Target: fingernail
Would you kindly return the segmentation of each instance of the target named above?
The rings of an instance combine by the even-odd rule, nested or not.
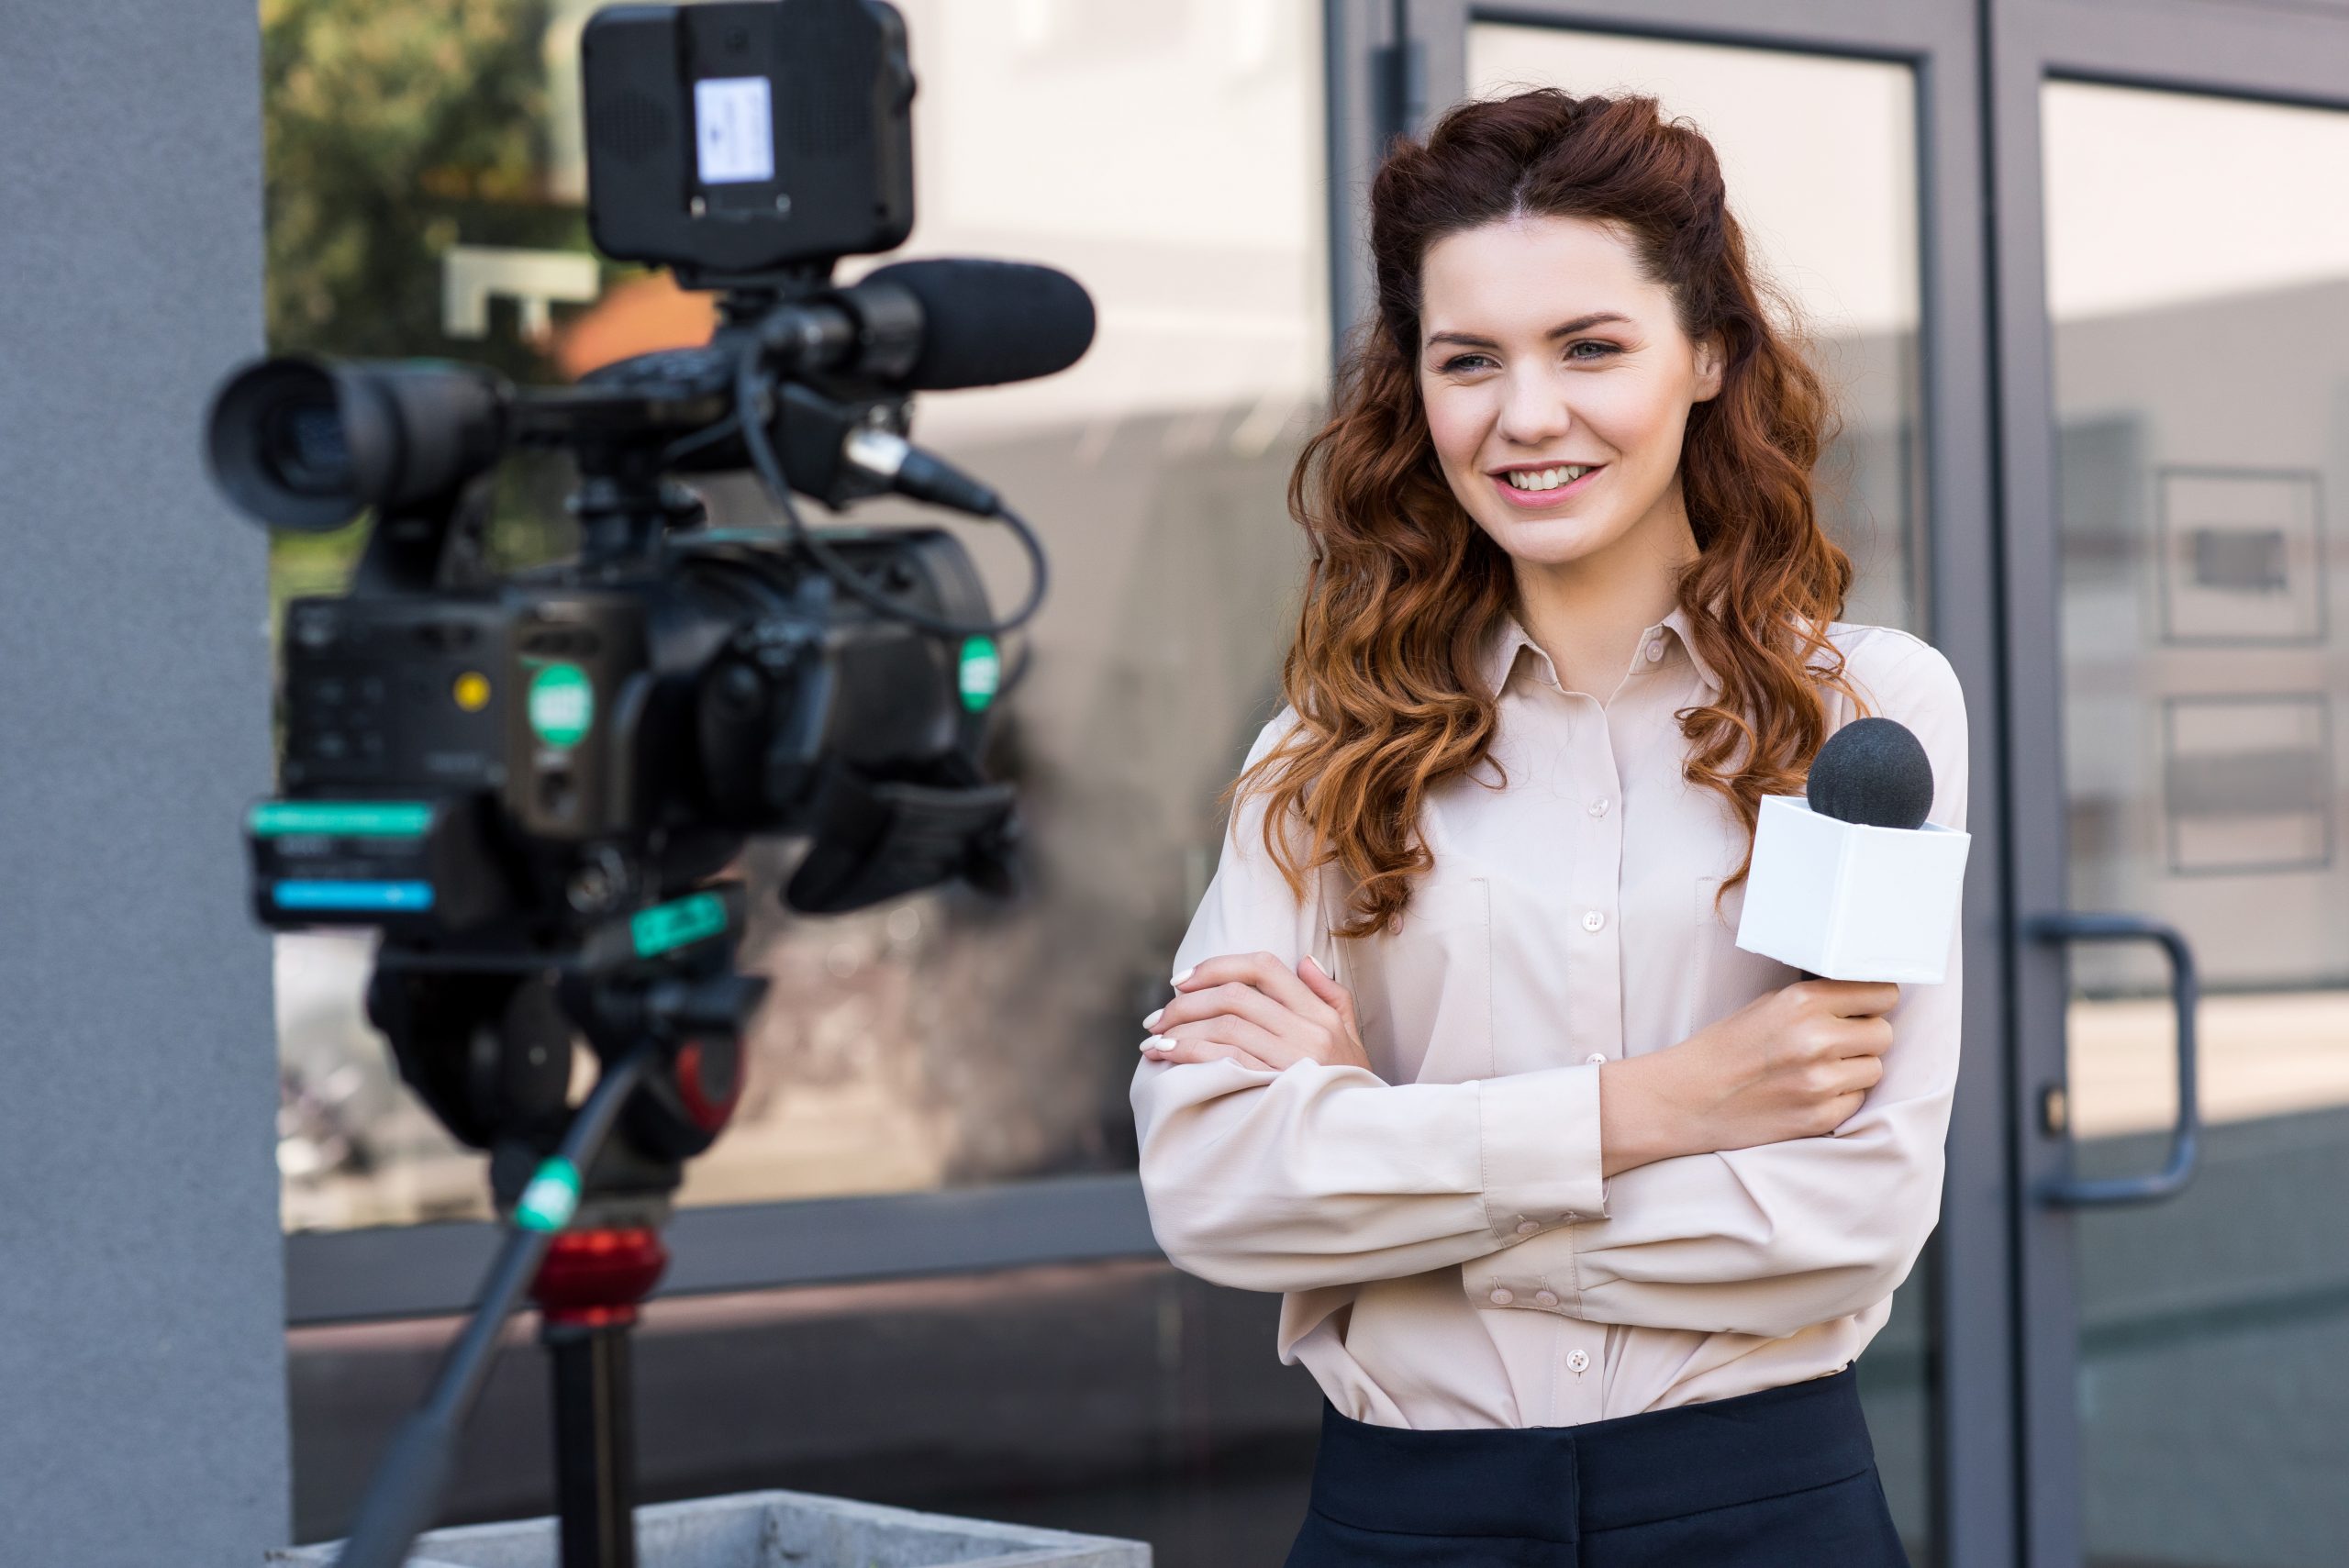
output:
[[[1179,986],[1196,973],[1196,965],[1185,969],[1173,976],[1171,984]]]
[[[1164,1049],[1169,1043],[1164,1037],[1152,1035],[1139,1045],[1139,1051],[1147,1052]]]
[[[1143,1020],[1146,1029],[1154,1029],[1154,1026],[1163,1016],[1164,1009],[1161,1008],[1150,1013]]]
[[[1320,974],[1325,978],[1329,977],[1327,973],[1311,955],[1308,954],[1304,959],[1304,962],[1312,966],[1316,973]]]

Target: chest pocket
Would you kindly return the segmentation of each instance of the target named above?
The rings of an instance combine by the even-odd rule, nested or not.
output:
[[[1341,979],[1353,990],[1363,1039],[1374,1069],[1389,1083],[1456,1083],[1493,1075],[1491,889],[1484,876],[1447,878],[1439,873],[1416,889],[1394,932],[1337,942]]]

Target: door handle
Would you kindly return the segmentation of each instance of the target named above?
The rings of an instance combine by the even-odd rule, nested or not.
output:
[[[2167,1161],[2159,1171],[2141,1175],[2088,1179],[2066,1175],[2047,1180],[2036,1189],[2038,1200],[2054,1207],[2105,1207],[2155,1202],[2176,1195],[2192,1179],[2199,1156],[2200,1123],[2197,1088],[2197,1016],[2199,980],[2191,949],[2177,929],[2161,922],[2129,915],[2060,912],[2028,917],[2023,923],[2024,935],[2037,941],[2066,944],[2078,941],[2147,940],[2163,949],[2169,965],[2176,1041],[2176,1110]]]

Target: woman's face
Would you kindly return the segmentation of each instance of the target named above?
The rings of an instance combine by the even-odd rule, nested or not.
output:
[[[1437,457],[1453,490],[1474,520],[1521,564],[1586,563],[1620,547],[1658,550],[1675,561],[1687,550],[1677,470],[1689,407],[1718,394],[1720,374],[1716,343],[1693,343],[1679,328],[1667,289],[1642,277],[1630,245],[1611,227],[1575,217],[1523,216],[1458,232],[1435,242],[1424,257],[1419,382]]]

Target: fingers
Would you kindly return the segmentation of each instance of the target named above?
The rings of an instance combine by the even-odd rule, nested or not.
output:
[[[1851,1018],[1885,1015],[1893,1009],[1900,995],[1898,984],[1884,982],[1835,981],[1824,979],[1801,983],[1805,989],[1815,992],[1821,1006],[1834,1016]]]
[[[1864,1094],[1876,1086],[1884,1077],[1884,1064],[1879,1055],[1856,1055],[1845,1058],[1835,1064],[1831,1081],[1837,1095]]]
[[[1335,1011],[1275,954],[1262,951],[1253,953],[1223,955],[1204,960],[1174,982],[1178,999],[1219,985],[1237,984],[1252,986],[1275,1002],[1319,1022],[1327,1022]]]
[[[1298,965],[1297,973],[1309,988],[1337,1012],[1351,1030],[1356,1025],[1352,993],[1326,972],[1311,955],[1308,953]]]
[[[1164,1039],[1206,1040],[1237,1047],[1277,1069],[1307,1056],[1310,1051],[1286,1033],[1268,1030],[1245,1018],[1230,1015],[1222,1015],[1169,1029],[1163,1022],[1151,1032]]]
[[[1881,1058],[1894,1043],[1895,1031],[1889,1020],[1880,1016],[1860,1016],[1831,1020],[1821,1027],[1820,1055],[1837,1058]]]
[[[1152,1033],[1167,1034],[1184,1027],[1224,1018],[1241,1020],[1268,1034],[1278,1032],[1292,1012],[1252,984],[1235,980],[1177,995],[1173,1000],[1143,1019],[1143,1027]]]
[[[1141,1051],[1145,1060],[1172,1063],[1198,1062],[1219,1060],[1230,1060],[1254,1070],[1275,1072],[1279,1069],[1241,1047],[1228,1042],[1202,1038],[1161,1037],[1161,1043],[1144,1042]]]

